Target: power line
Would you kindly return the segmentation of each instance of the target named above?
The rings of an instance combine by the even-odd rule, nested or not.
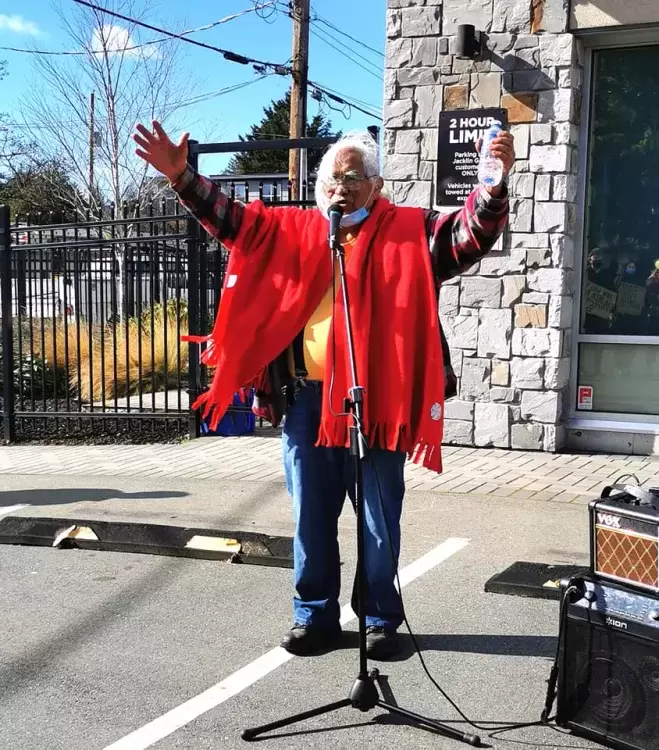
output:
[[[168,37],[177,39],[199,47],[220,53],[226,60],[240,64],[255,64],[265,68],[273,68],[277,73],[279,68],[283,74],[290,74],[291,70],[278,64],[244,56],[229,50],[210,45],[166,30],[107,9],[84,0],[73,0],[75,3],[123,20],[131,24],[145,28]]]
[[[378,110],[380,107],[325,87],[313,81],[308,82],[312,89],[312,97],[322,103],[325,96],[325,102],[333,111],[337,111],[349,118],[345,111],[346,105],[349,109],[355,109],[377,120],[382,120],[381,113],[371,111],[365,107]],[[348,57],[354,63],[381,80],[381,76],[359,64],[354,59],[319,35],[315,31],[311,30],[313,34],[332,47],[341,54]],[[290,6],[281,0],[277,0],[277,6],[285,8],[285,13],[289,18],[293,17]],[[356,54],[369,64],[374,65],[371,61],[360,55],[336,38],[331,37],[348,49],[352,54]],[[326,101],[329,100],[344,105],[344,109],[338,111]],[[348,34],[344,34],[354,41],[369,49],[373,49]],[[340,29],[336,29],[339,33],[343,33]]]
[[[346,49],[350,54],[354,55],[364,61],[368,64],[374,66],[375,64],[369,59],[358,53],[358,52],[347,45],[338,38],[334,36],[330,33],[322,29],[322,33]]]
[[[212,99],[244,88],[252,85],[268,77],[273,74],[266,74],[249,81],[245,81],[216,91],[198,95],[198,96],[183,102],[178,106],[181,108],[186,107]]]
[[[312,29],[311,33],[339,53],[351,61],[351,62],[364,70],[374,77],[378,78],[379,80],[383,80],[382,76],[353,59],[350,54],[341,49],[325,38],[321,36],[319,32]],[[73,0],[77,2],[81,0]]]
[[[355,109],[377,119],[382,120],[382,112],[377,106],[364,105],[357,102],[348,96],[340,94],[327,89],[321,89],[313,88],[312,97],[320,101],[324,96],[328,97],[331,95],[336,98],[332,100],[343,104],[350,109]]]
[[[350,35],[322,17],[314,10],[314,17],[311,22],[317,21],[331,28],[335,31],[367,49],[384,58],[385,56],[383,52],[372,47],[371,47],[362,41]]]
[[[292,72],[290,67],[270,62],[247,57],[228,50],[187,38],[182,34],[177,34],[101,7],[84,0],[73,0],[77,4],[102,12],[135,25],[140,26],[164,35],[169,38],[173,38],[222,54],[227,61],[243,64],[252,64],[257,71],[263,74],[258,80],[238,84],[192,99],[181,106],[185,106],[233,91],[256,82],[264,77],[266,69],[270,68],[279,75],[286,75]],[[329,100],[359,111],[371,117],[381,120],[381,116],[366,109],[358,104],[359,100],[348,101],[344,96],[334,92],[313,81],[309,81],[309,85],[313,87],[317,93],[323,95]],[[376,77],[382,78],[358,63],[355,63]],[[348,57],[343,51],[335,47],[342,54]],[[332,44],[323,39],[327,43],[333,48]],[[361,102],[367,106],[375,106]]]
[[[176,107],[180,109],[231,93],[254,84],[270,76],[268,75],[262,75],[260,77],[229,86],[222,89],[204,93],[180,103]],[[80,120],[59,120],[51,123],[12,123],[5,128],[0,128],[0,130],[9,130],[13,129],[30,130],[48,130],[58,125],[71,126],[79,126]],[[152,112],[142,111],[133,114],[136,116],[143,116],[151,114]],[[102,123],[104,119],[97,116],[96,123]],[[281,137],[288,137],[288,134]]]
[[[272,7],[276,12],[276,0],[269,0],[269,2],[256,4],[252,7],[236,13],[229,15],[209,24],[180,32],[181,37],[208,30],[253,12],[257,12],[267,7]],[[60,56],[80,56],[104,54],[103,50],[52,51],[7,47],[2,46],[0,50],[37,55]],[[122,53],[131,52],[139,49],[168,41],[170,37],[163,37],[163,38],[152,40],[132,46],[116,50]]]
[[[314,81],[309,81],[310,86],[322,95],[331,100],[357,110],[377,120],[382,120],[382,116],[372,112],[354,103],[347,100],[341,96],[332,92]],[[316,95],[314,98],[319,99]]]
[[[322,101],[323,96],[327,99],[344,105],[351,109],[355,109],[367,115],[379,120],[383,120],[380,114],[372,112],[346,99],[342,96],[335,94],[316,83],[310,81],[310,84],[313,90],[312,93],[312,98]],[[342,110],[334,110],[336,111],[340,111],[348,118]]]
[[[277,0],[273,0],[273,2],[266,5],[260,6],[255,8],[257,16],[269,24],[275,23],[278,17]],[[270,11],[266,14],[264,11],[266,7],[270,7]],[[251,0],[257,5],[259,0]]]
[[[312,22],[319,22],[325,25],[359,45],[383,58],[385,57],[383,52],[368,45],[364,41],[352,36],[323,17],[318,14],[313,5],[311,7],[313,15],[311,19]],[[282,0],[276,0],[276,3],[279,7],[288,9],[288,4]]]
[[[345,98],[351,104],[355,104],[361,105],[375,111],[381,111],[382,109],[381,105],[379,105],[364,101],[352,96],[339,91],[333,89],[323,84],[317,84],[322,86],[322,88],[327,92],[329,92],[341,97]]]
[[[356,65],[380,80],[382,80],[380,73],[368,68],[354,60],[354,57],[358,57],[377,71],[375,63],[362,55],[354,49],[346,44],[335,36],[322,29],[311,30],[311,33],[339,53],[348,59]],[[365,48],[373,51],[377,51],[360,41],[340,30],[336,27],[332,27],[337,31],[355,42]],[[328,41],[327,37],[337,44],[341,45],[347,52],[335,46],[332,41]],[[285,3],[281,0],[277,0],[279,7],[286,7]],[[314,19],[311,19],[312,23],[321,19],[316,12]],[[292,18],[292,14],[288,8],[285,14]],[[328,21],[326,24],[332,26]]]

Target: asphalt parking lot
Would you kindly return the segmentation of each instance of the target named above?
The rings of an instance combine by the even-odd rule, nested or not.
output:
[[[289,658],[276,645],[291,621],[291,570],[121,553],[0,546],[0,594],[5,614],[0,625],[1,714],[0,747],[15,750],[137,750],[148,747],[194,750],[249,747],[240,738],[241,729],[346,697],[358,670],[354,618],[345,624],[346,635],[341,649],[314,659]],[[488,594],[483,592],[484,581],[517,560],[582,563],[587,559],[587,520],[584,506],[409,491],[406,506],[401,567],[407,613],[431,673],[471,719],[479,723],[536,721],[540,715],[557,633],[558,609],[556,602]],[[178,518],[190,522],[212,500],[213,522],[289,534],[292,529],[285,489],[277,483],[204,483],[182,480],[148,486],[165,497],[147,498],[132,514],[143,519],[153,504],[179,503]],[[464,745],[409,726],[375,711],[367,715],[345,709],[278,732],[263,742],[274,750],[298,748],[456,748]],[[445,722],[460,719],[425,676],[408,637],[398,661],[381,666],[387,700]],[[549,727],[502,732],[480,731],[485,743],[498,748],[595,747]],[[127,497],[144,489],[144,480],[116,480],[95,505],[99,518],[128,503]],[[32,477],[37,499],[45,499],[49,489],[79,500],[91,482],[82,477],[53,479]],[[347,510],[340,522],[345,581],[350,584],[354,565],[354,520]],[[74,504],[42,506],[43,512],[76,512]]]

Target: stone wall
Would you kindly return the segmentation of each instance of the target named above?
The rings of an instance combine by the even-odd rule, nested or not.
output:
[[[565,440],[564,418],[570,369],[573,284],[578,123],[582,77],[581,56],[577,41],[568,32],[568,2],[559,0],[388,0],[385,100],[385,178],[397,204],[433,206],[439,111],[502,106],[507,109],[518,158],[511,180],[511,220],[500,251],[491,254],[462,277],[445,284],[440,293],[440,313],[459,380],[458,397],[446,403],[445,442],[457,444],[555,451]],[[454,54],[456,26],[461,23],[472,23],[487,34],[485,56],[477,61],[458,59]]]

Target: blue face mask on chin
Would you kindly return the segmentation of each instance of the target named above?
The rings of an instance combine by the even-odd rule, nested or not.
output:
[[[363,207],[341,217],[340,226],[344,228],[358,225],[367,219],[371,212],[364,205]]]
[[[364,222],[370,216],[370,209],[366,207],[370,202],[376,187],[373,187],[369,196],[364,206],[350,213],[342,215],[340,222],[340,227],[345,228],[356,226]],[[328,207],[326,214],[329,217],[329,209]]]

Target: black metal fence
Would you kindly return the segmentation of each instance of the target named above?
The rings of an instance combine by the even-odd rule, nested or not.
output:
[[[173,197],[141,209],[128,205],[106,211],[102,217],[65,223],[46,216],[10,223],[8,207],[0,206],[0,308],[2,320],[1,417],[4,441],[26,440],[65,441],[87,438],[97,442],[173,440],[201,434],[199,414],[190,410],[190,403],[207,387],[208,374],[199,359],[198,345],[181,343],[181,335],[209,333],[214,320],[227,264],[227,252],[209,237]],[[220,188],[243,201],[259,198],[273,204],[312,206],[311,188],[302,183],[298,200],[291,200],[290,184],[233,183],[229,177]],[[190,143],[190,163],[197,169],[199,155],[234,151],[326,147],[336,138],[219,144]]]
[[[174,438],[189,433],[190,346],[181,343],[181,335],[188,332],[191,295],[204,298],[204,320],[212,316],[223,274],[223,252],[214,246],[211,250],[173,200],[142,211],[126,206],[119,212],[111,211],[101,219],[66,223],[39,220],[9,225],[5,209],[3,223],[1,304],[3,329],[3,430],[5,440],[67,438],[73,436],[149,435],[149,439]],[[200,276],[190,277],[190,255],[204,253],[204,295],[200,295]],[[200,318],[195,327],[202,331],[203,322]]]
[[[199,347],[180,342],[182,334],[209,332],[213,323],[228,260],[227,252],[181,209],[178,201],[171,199],[149,205],[145,211],[126,205],[119,211],[110,208],[102,218],[64,223],[47,216],[9,222],[7,209],[0,207],[0,297],[3,330],[2,353],[2,426],[5,443],[20,440],[68,441],[78,438],[113,441],[167,441],[200,434],[199,416],[188,408],[191,402],[208,384],[208,374],[199,361]],[[304,186],[301,201],[280,200],[279,186],[250,192],[250,185],[227,182],[221,188],[246,200],[261,197],[274,204],[311,205]]]

